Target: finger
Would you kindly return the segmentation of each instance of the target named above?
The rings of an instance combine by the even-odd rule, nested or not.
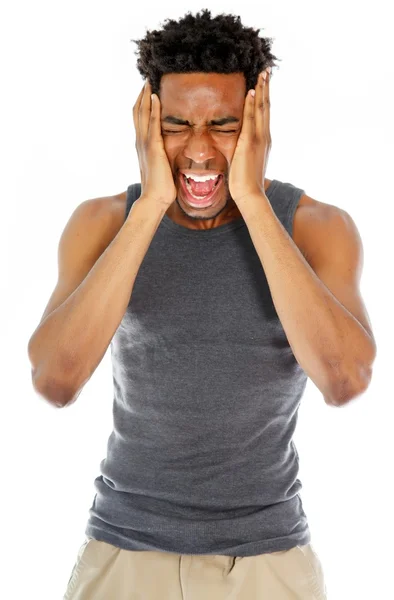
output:
[[[133,108],[133,120],[136,133],[136,139],[138,139],[140,134],[139,131],[139,120],[138,116],[139,112],[140,104],[143,96],[145,85],[144,85],[141,90],[139,95]]]
[[[161,131],[161,106],[159,98],[156,94],[152,94],[151,103],[152,107],[151,110],[149,126],[148,131],[148,139],[151,141],[157,141],[162,138]]]
[[[266,78],[263,87],[263,104],[264,126],[264,135],[267,140],[271,141],[270,128],[270,92],[269,88],[271,73],[267,72]]]
[[[255,90],[256,90],[255,101],[255,114],[256,132],[256,136],[260,139],[262,139],[264,135],[264,124],[265,120],[264,107],[264,82],[263,73],[259,73],[258,79]]]
[[[150,119],[151,107],[151,86],[148,80],[145,85],[144,90],[139,109],[138,114],[140,135],[142,140],[146,142],[148,135],[149,123]]]
[[[255,134],[255,99],[252,94],[253,90],[249,90],[245,100],[243,116],[243,121],[242,128],[240,134],[240,139],[252,139]]]

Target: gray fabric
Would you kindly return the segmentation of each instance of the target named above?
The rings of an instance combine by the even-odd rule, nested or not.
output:
[[[266,277],[243,218],[210,230],[192,230],[175,223],[165,214],[151,243],[138,273],[127,310],[111,342],[114,387],[113,430],[108,440],[107,457],[100,462],[100,473],[94,483],[96,491],[85,533],[89,537],[129,550],[152,550],[185,554],[219,554],[235,556],[248,556],[288,549],[311,542],[310,532],[300,496],[298,453],[292,439],[296,425],[298,408],[308,377],[295,359],[274,306]],[[296,207],[304,190],[274,179],[266,193],[277,216],[290,235]],[[140,184],[128,187],[126,216],[132,203],[140,194]]]

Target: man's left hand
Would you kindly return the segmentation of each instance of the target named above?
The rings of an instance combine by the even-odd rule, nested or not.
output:
[[[265,194],[264,181],[271,146],[270,123],[270,108],[269,87],[270,69],[266,69],[266,80],[259,74],[254,97],[250,89],[245,100],[242,127],[230,166],[229,175],[229,191],[235,203],[246,201],[248,196],[259,194]]]

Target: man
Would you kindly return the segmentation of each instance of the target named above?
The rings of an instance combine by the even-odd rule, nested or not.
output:
[[[362,244],[355,224],[346,211],[308,196],[292,184],[265,178],[271,141],[270,132],[269,73],[275,62],[268,41],[231,14],[212,17],[208,10],[176,21],[168,20],[162,30],[150,32],[139,43],[138,69],[146,81],[133,109],[141,181],[117,196],[86,201],[75,210],[59,243],[59,281],[29,345],[35,390],[57,407],[74,403],[111,343],[114,387],[114,423],[85,533],[65,596],[65,600],[157,599],[272,600],[327,598],[322,567],[313,545],[300,494],[297,451],[292,440],[300,401],[309,376],[329,405],[342,406],[364,392],[370,381],[377,348],[359,288],[362,265]]]

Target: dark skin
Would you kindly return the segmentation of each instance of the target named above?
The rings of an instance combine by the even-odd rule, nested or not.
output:
[[[254,176],[260,180],[258,157],[260,162],[265,192],[268,186],[264,176],[270,142],[269,121],[270,108],[269,80],[259,88],[261,78],[255,88],[255,102],[246,101],[245,81],[242,74],[172,74],[163,76],[161,98],[161,126],[165,150],[176,186],[177,197],[166,212],[173,220],[190,228],[193,222],[196,230],[214,227],[240,215],[245,219],[250,235],[267,277],[274,304],[297,360],[322,392],[327,403],[340,406],[364,392],[369,384],[376,347],[358,287],[362,257],[360,237],[349,215],[339,209],[314,203],[316,210],[309,208],[303,218],[299,217],[297,231],[303,230],[302,245],[314,253],[309,265],[276,216],[262,187],[254,192],[247,192],[248,185],[255,186]],[[230,177],[230,184],[221,189],[214,204],[206,209],[195,209],[186,203],[177,173],[182,169],[219,171]],[[235,117],[236,123],[208,124],[212,119],[219,120],[225,117]],[[260,133],[261,157],[253,143],[256,139],[256,130]],[[167,124],[169,115],[190,123]],[[229,189],[236,191],[233,199],[230,195]],[[243,178],[246,169],[250,174]]]
[[[271,183],[264,178],[269,142],[269,85],[260,78],[255,89],[255,101],[251,103],[252,93],[245,99],[245,90],[238,87],[244,81],[240,75],[188,74],[165,76],[162,87],[163,113],[155,96],[151,106],[149,85],[144,86],[133,111],[137,135],[137,150],[140,163],[142,194],[136,202],[143,221],[152,209],[191,229],[210,229],[240,216],[245,220],[250,236],[265,273],[276,310],[296,359],[323,394],[327,403],[340,406],[365,391],[371,378],[376,346],[369,319],[359,289],[363,260],[363,248],[357,227],[347,212],[330,204],[319,202],[304,194],[299,199],[290,236],[276,215],[265,192]],[[115,196],[98,198],[86,206],[87,210],[73,217],[60,246],[62,263],[58,286],[46,308],[42,321],[63,302],[111,243],[125,224],[127,191]],[[177,175],[180,169],[216,172],[229,176],[229,185],[208,209],[195,209],[183,203]],[[175,117],[191,120],[189,124],[171,126],[165,122],[163,142],[160,121],[170,115],[170,109]],[[208,125],[210,120],[233,116],[237,124]]]
[[[242,125],[246,91],[246,83],[243,73],[224,74],[208,73],[189,73],[185,74],[167,74],[162,77],[160,89],[161,117],[161,127],[165,150],[170,164],[177,190],[177,197],[166,213],[173,221],[192,229],[210,229],[231,221],[242,216],[229,191],[228,174]],[[184,193],[179,183],[178,177],[180,169],[221,171],[225,176],[224,184],[213,205],[204,209],[191,207],[185,200]],[[234,118],[234,122],[210,124],[211,121],[216,121],[228,117]],[[179,124],[172,122],[174,118],[189,123]],[[266,190],[271,182],[266,179],[264,185]]]

